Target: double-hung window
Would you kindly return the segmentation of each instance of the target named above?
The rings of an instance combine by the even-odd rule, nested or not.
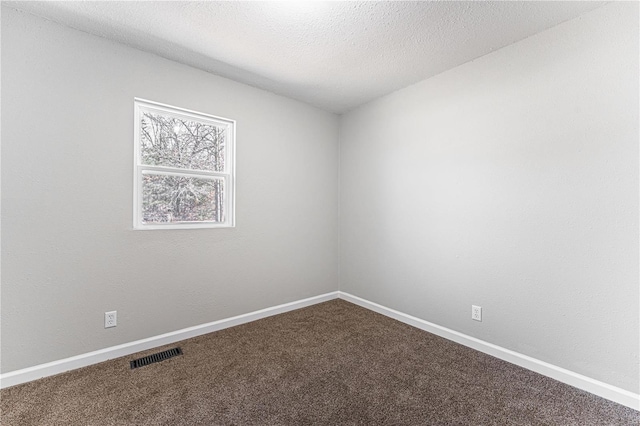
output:
[[[234,173],[235,121],[135,98],[135,116],[134,229],[162,229],[228,227],[234,226]]]

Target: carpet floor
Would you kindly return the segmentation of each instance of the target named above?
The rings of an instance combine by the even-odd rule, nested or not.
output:
[[[581,425],[640,425],[640,412],[633,410],[391,319],[341,300],[335,300],[183,341],[177,344],[140,353],[5,389],[0,391],[1,423],[7,425]],[[176,346],[182,347],[183,355],[133,370],[128,367],[130,360]]]

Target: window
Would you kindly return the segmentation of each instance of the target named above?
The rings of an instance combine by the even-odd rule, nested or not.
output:
[[[163,229],[229,227],[234,226],[234,169],[235,121],[135,98],[135,114],[134,229]]]

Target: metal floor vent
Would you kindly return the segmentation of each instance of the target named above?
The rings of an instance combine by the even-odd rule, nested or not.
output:
[[[162,361],[182,354],[182,351],[180,347],[175,348],[164,351],[131,361],[130,363],[131,369],[133,369],[144,366],[154,363]]]

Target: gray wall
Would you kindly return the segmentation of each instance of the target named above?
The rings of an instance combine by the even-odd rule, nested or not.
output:
[[[634,2],[607,6],[354,110],[341,118],[341,203],[341,290],[501,346],[637,393],[639,389],[638,174],[638,4]],[[483,323],[471,321],[471,304],[483,306]]]
[[[292,100],[208,74],[204,72],[2,7],[2,319],[2,373],[337,290],[338,284],[337,166],[338,117]],[[132,231],[133,97],[140,97],[237,120],[237,228],[231,229]],[[118,310],[118,327],[104,330],[103,312]]]

